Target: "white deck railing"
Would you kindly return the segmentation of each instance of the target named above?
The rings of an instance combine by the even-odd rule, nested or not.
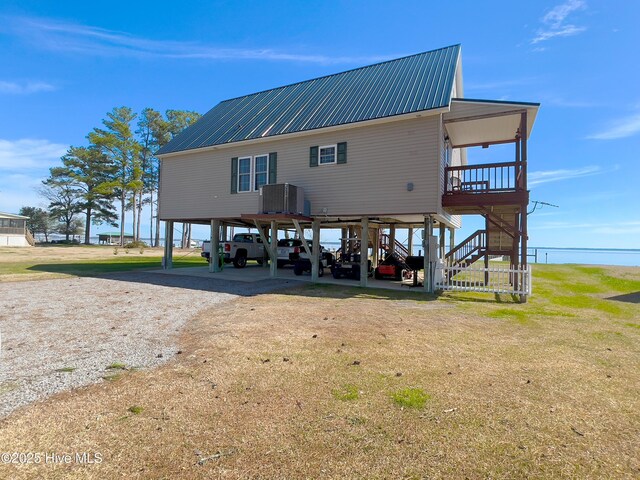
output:
[[[507,267],[491,267],[487,268],[458,266],[452,267],[444,266],[437,268],[435,290],[460,291],[513,294],[522,295],[531,295],[531,268],[528,264],[526,267],[511,268]]]

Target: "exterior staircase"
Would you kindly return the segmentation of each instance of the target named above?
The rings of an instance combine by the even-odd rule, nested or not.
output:
[[[410,256],[410,252],[402,243],[397,240],[395,240],[393,245],[391,245],[390,236],[387,234],[380,234],[380,248],[387,254],[394,254],[400,259],[404,262],[407,256]]]
[[[31,230],[25,229],[25,237],[30,246],[35,246],[35,239],[30,231]]]
[[[445,255],[445,264],[450,267],[460,267],[465,268],[469,266],[485,256],[487,253],[487,230],[477,230]]]
[[[380,234],[379,245],[380,249],[384,252],[385,261],[389,256],[393,257],[399,266],[404,270],[410,270],[409,266],[406,263],[406,258],[411,255],[408,249],[402,243],[397,240],[395,240],[393,245],[391,245],[391,237],[387,234]]]

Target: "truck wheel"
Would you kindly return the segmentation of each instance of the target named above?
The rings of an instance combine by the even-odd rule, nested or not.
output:
[[[233,261],[233,264],[235,268],[243,268],[247,265],[247,260],[246,256],[236,256]]]
[[[339,269],[335,268],[336,269],[332,269],[332,275],[334,279],[340,279],[341,277],[341,275]]]
[[[374,278],[378,280],[382,280],[383,278],[384,277],[380,274],[378,269],[376,268],[374,272]]]
[[[294,264],[293,271],[296,276],[301,276],[304,270],[303,267],[300,262],[297,262]]]

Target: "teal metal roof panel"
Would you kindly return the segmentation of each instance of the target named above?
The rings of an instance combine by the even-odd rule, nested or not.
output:
[[[459,44],[448,47],[384,62],[224,101],[220,103],[157,152],[163,154],[323,128],[417,112],[449,106],[460,49]]]

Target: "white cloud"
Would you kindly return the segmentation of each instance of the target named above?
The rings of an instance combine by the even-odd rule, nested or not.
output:
[[[562,169],[543,171],[536,171],[528,173],[528,185],[533,186],[553,182],[605,173],[599,166],[587,166],[582,168],[572,169]]]
[[[558,5],[552,8],[542,19],[544,23],[556,28],[560,28],[563,24],[567,16],[574,11],[586,8],[586,3],[582,0],[569,0],[563,4]]]
[[[46,200],[39,196],[37,190],[42,184],[42,180],[46,177],[36,177],[20,175],[12,175],[6,178],[2,177],[0,180],[0,211],[12,213],[18,213],[21,207],[26,206],[37,206],[46,208],[47,204]]]
[[[465,84],[465,90],[467,93],[471,91],[472,92],[478,91],[479,92],[500,90],[501,91],[515,87],[531,85],[539,81],[539,79],[535,77],[526,77],[524,78],[519,78],[507,80],[483,82],[471,82]]]
[[[626,199],[630,201],[636,197],[636,193],[630,190],[624,191],[619,190],[613,191],[603,191],[597,192],[589,191],[582,195],[572,196],[571,199],[573,205],[587,203],[596,203],[600,204],[604,202],[608,202],[615,199]],[[621,203],[620,200],[616,203]],[[624,200],[621,202],[624,203]]]
[[[593,233],[603,235],[619,235],[623,236],[634,235],[640,234],[640,224],[630,225],[618,225],[614,224],[612,225],[602,225],[598,227],[594,228]]]
[[[47,203],[38,195],[37,190],[41,185],[42,180],[47,177],[49,168],[60,164],[60,157],[66,153],[68,146],[40,139],[30,139],[10,140],[0,139],[0,211],[4,211],[16,213],[22,206],[43,206]]]
[[[536,35],[531,41],[532,45],[541,42],[546,41],[555,37],[564,37],[576,35],[585,31],[586,27],[574,25],[566,22],[568,16],[575,11],[586,9],[586,3],[582,0],[569,0],[564,3],[555,6],[543,16],[541,20],[543,24],[542,28],[538,30]]]
[[[12,33],[32,43],[38,47],[54,51],[69,52],[80,54],[108,56],[123,56],[145,58],[199,59],[212,60],[252,60],[283,61],[326,64],[355,63],[365,63],[386,60],[390,56],[373,56],[361,57],[339,56],[335,57],[323,55],[282,51],[270,48],[231,48],[208,45],[197,42],[161,40],[155,40],[138,37],[125,32],[118,32],[102,28],[43,18],[19,17],[4,17],[9,29]]]
[[[564,37],[576,35],[586,30],[586,27],[579,27],[572,25],[567,25],[559,29],[554,29],[543,31],[539,31],[536,37],[532,41],[533,44],[548,40],[555,37]],[[536,51],[544,51],[544,49],[540,49]]]
[[[0,94],[26,94],[50,91],[56,90],[54,86],[45,82],[25,82],[21,83],[17,82],[4,81],[0,80]]]
[[[32,139],[8,140],[0,139],[0,172],[9,172],[2,175],[3,179],[9,174],[14,174],[35,169],[47,169],[56,164],[66,152],[69,146],[50,142],[48,140]]]
[[[596,102],[580,100],[576,99],[567,99],[563,97],[547,93],[541,95],[543,99],[541,101],[546,105],[568,108],[592,108],[601,105]]]
[[[606,140],[611,140],[615,139],[626,138],[640,133],[640,113],[615,121],[609,127],[602,131],[588,136],[587,139]]]

